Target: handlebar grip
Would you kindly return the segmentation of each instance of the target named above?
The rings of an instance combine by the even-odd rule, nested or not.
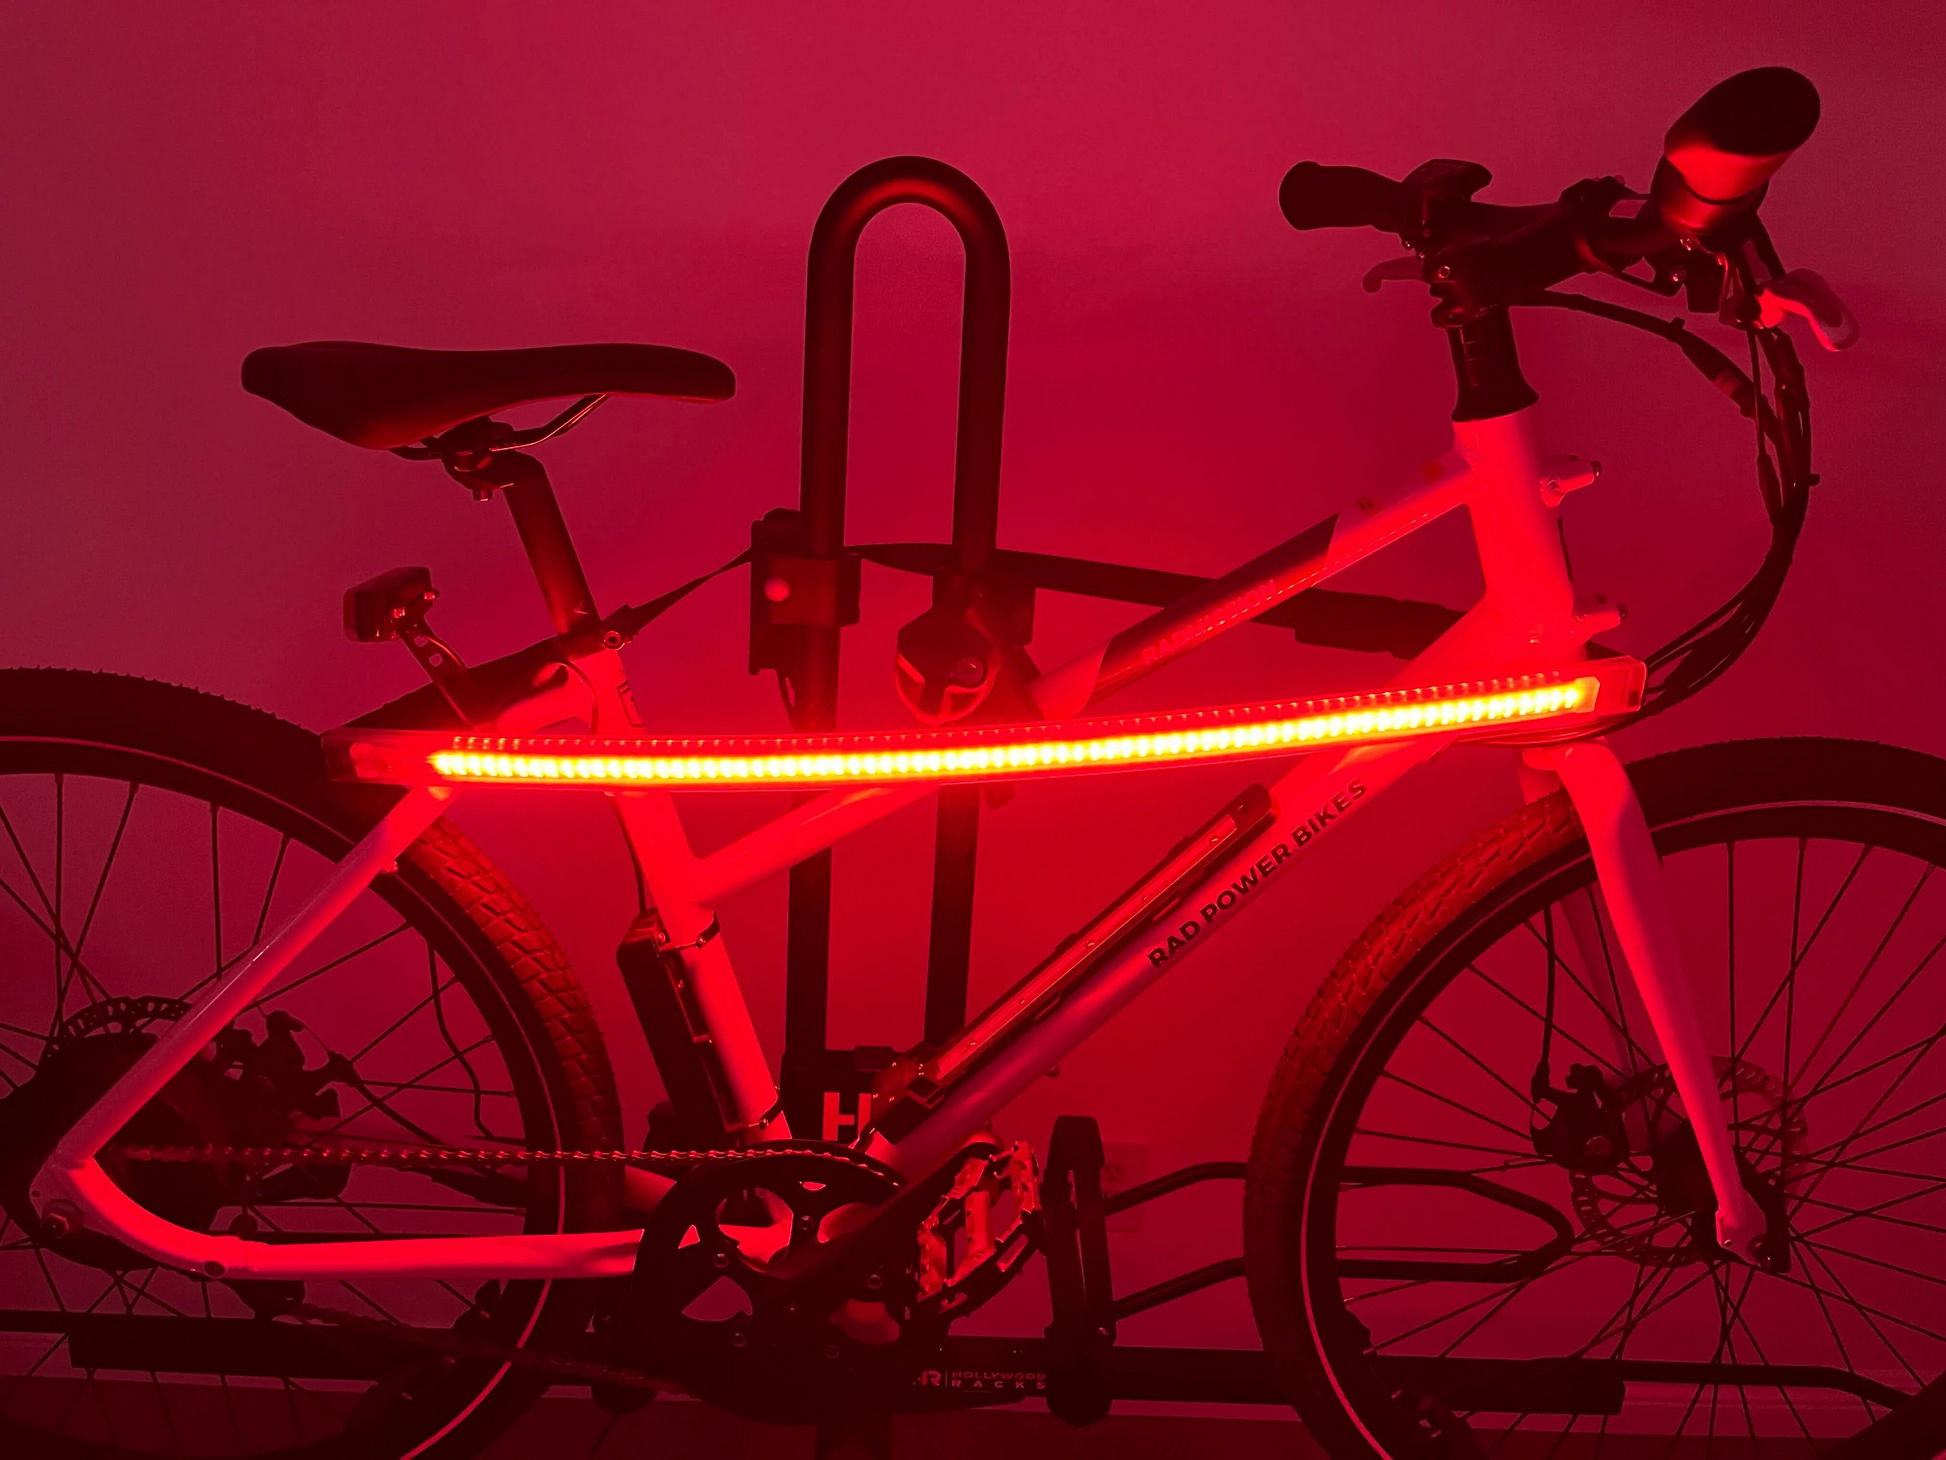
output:
[[[1812,134],[1819,119],[1821,101],[1811,81],[1788,67],[1764,67],[1741,72],[1716,85],[1678,119],[1665,138],[1664,157],[1651,188],[1651,205],[1664,222],[1677,233],[1696,234],[1756,207],[1765,183]]]
[[[1393,232],[1407,232],[1417,227],[1419,208],[1416,194],[1398,182],[1362,168],[1300,162],[1287,173],[1278,191],[1281,210],[1291,226],[1302,231],[1330,227],[1373,227]]]

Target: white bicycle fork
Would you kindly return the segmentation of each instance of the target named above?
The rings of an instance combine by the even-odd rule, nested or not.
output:
[[[1621,956],[1641,1000],[1699,1146],[1716,1202],[1715,1235],[1724,1251],[1747,1263],[1759,1259],[1768,1222],[1742,1181],[1716,1077],[1669,907],[1663,872],[1639,801],[1618,756],[1603,742],[1584,743],[1526,752],[1526,764],[1557,776],[1573,802],[1585,833]],[[1584,961],[1601,953],[1583,946]],[[1577,942],[1583,941],[1583,928],[1573,926]]]

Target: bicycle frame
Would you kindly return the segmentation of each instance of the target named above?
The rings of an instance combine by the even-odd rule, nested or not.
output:
[[[1557,523],[1561,495],[1593,477],[1547,468],[1536,453],[1530,409],[1456,424],[1454,450],[1422,470],[1419,483],[1387,496],[1369,496],[1036,681],[1032,694],[1049,721],[1071,718],[1117,689],[1463,506],[1470,513],[1485,589],[1478,604],[1392,681],[1402,688],[1561,669],[1586,661],[1588,638],[1614,622],[1612,615],[1577,615]],[[215,1276],[316,1279],[371,1276],[542,1278],[617,1277],[633,1270],[639,1230],[275,1245],[190,1231],[141,1208],[106,1176],[95,1156],[123,1125],[443,812],[455,787],[411,789],[294,916],[245,954],[199,1006],[171,1028],[64,1136],[31,1184],[40,1211],[113,1237],[161,1262]],[[994,1010],[959,1035],[965,1054],[997,1028],[999,1041],[908,1130],[873,1133],[868,1152],[913,1179],[949,1162],[1003,1106],[1278,881],[1344,822],[1458,737],[1445,734],[1301,757],[1268,787],[1269,814],[1172,890],[1174,922],[1090,964],[1043,1014],[1010,1025]],[[737,982],[725,938],[711,935],[715,907],[738,890],[786,869],[927,794],[927,783],[829,790],[706,857],[691,852],[672,792],[656,788],[612,793],[650,895],[689,978],[743,1123],[769,1140],[788,1136],[775,1082]],[[1529,754],[1536,771],[1558,773],[1582,815],[1619,942],[1694,1126],[1717,1196],[1719,1241],[1744,1256],[1765,1225],[1739,1178],[1640,807],[1615,754],[1598,741]],[[577,662],[582,677],[515,708],[494,727],[514,733],[580,714],[597,736],[626,734],[639,726],[618,654],[608,650]]]

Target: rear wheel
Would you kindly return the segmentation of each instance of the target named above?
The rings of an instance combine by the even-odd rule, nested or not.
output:
[[[1266,1345],[1308,1423],[1336,1456],[1560,1455],[1806,1454],[1869,1431],[1946,1369],[1946,875],[1946,765],[1911,752],[1847,741],[1768,741],[1680,751],[1631,768],[1663,860],[1685,956],[1748,1189],[1771,1218],[1776,1264],[1764,1272],[1725,1257],[1712,1241],[1713,1198],[1686,1118],[1614,944],[1578,823],[1563,794],[1527,806],[1428,873],[1349,950],[1295,1032],[1261,1114],[1247,1183],[1246,1250],[1252,1300]]]
[[[172,686],[105,675],[21,669],[0,673],[0,1451],[10,1456],[283,1455],[366,1457],[462,1453],[489,1438],[541,1389],[526,1370],[274,1322],[293,1301],[439,1330],[457,1327],[514,1345],[547,1346],[582,1330],[593,1302],[585,1284],[409,1281],[223,1284],[156,1266],[97,1236],[48,1241],[25,1184],[62,1129],[261,935],[298,904],[389,805],[395,793],[332,784],[314,735],[253,710]],[[523,899],[461,833],[438,822],[130,1125],[130,1141],[198,1145],[397,1145],[605,1148],[620,1144],[612,1075],[588,1004],[560,950]],[[619,1191],[615,1172],[481,1171],[115,1163],[104,1164],[137,1200],[184,1226],[277,1239],[591,1230],[616,1225]]]

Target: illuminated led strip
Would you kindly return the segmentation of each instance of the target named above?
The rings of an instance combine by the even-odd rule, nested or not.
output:
[[[584,735],[502,736],[403,731],[337,730],[325,741],[339,778],[397,784],[492,784],[512,786],[656,786],[691,789],[980,780],[1213,762],[1434,735],[1481,737],[1572,732],[1628,712],[1639,704],[1644,671],[1638,660],[1615,658],[1576,666],[1570,671],[1438,687],[1048,724],[772,737],[627,738]]]

